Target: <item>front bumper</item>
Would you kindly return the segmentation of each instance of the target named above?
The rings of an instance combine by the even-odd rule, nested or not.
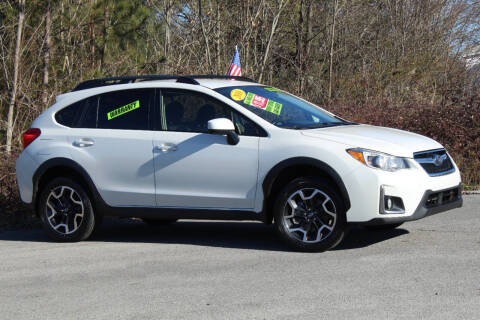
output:
[[[452,191],[452,188],[437,191],[427,190],[424,194],[420,203],[417,208],[412,215],[408,216],[398,217],[400,216],[390,217],[382,217],[374,218],[368,221],[356,223],[354,224],[365,225],[380,225],[401,223],[409,221],[419,220],[425,217],[443,212],[457,208],[462,207],[463,203],[462,195],[462,189],[461,184],[457,188],[457,196],[444,202],[441,195],[439,204],[431,205],[429,204],[429,200],[432,195],[440,194]]]
[[[461,194],[460,189],[461,181],[460,172],[455,164],[455,171],[441,176],[429,176],[423,168],[411,158],[408,169],[390,172],[369,168],[360,163],[352,173],[342,178],[349,194],[352,207],[346,212],[347,223],[369,224],[382,223],[390,224],[414,220],[436,213],[452,209],[461,205]],[[434,207],[426,202],[429,196],[449,189],[458,190],[459,199],[453,203],[436,203]],[[398,213],[392,212],[386,213],[382,208],[382,202],[384,196],[401,198],[404,210]]]

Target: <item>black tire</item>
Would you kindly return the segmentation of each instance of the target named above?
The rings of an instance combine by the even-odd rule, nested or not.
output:
[[[302,177],[294,180],[287,184],[280,192],[277,196],[274,209],[274,217],[276,229],[282,239],[288,246],[297,251],[310,252],[320,252],[328,250],[339,244],[345,236],[346,230],[345,207],[341,197],[333,186],[327,182],[315,177]],[[300,209],[293,210],[288,208],[288,199],[300,190],[307,192],[316,189],[321,192],[316,192],[318,199],[313,197],[308,211],[301,209],[303,213],[298,213]],[[302,233],[287,231],[293,226],[297,229],[294,225],[294,221],[300,221],[305,223],[306,227],[309,231],[303,234],[307,241],[319,241],[313,243],[305,242],[305,238],[301,239]],[[318,227],[316,231],[312,228],[316,228],[319,224],[326,225],[332,229],[327,229],[328,234],[323,235],[323,231],[318,232],[322,227]],[[296,213],[295,218],[288,219],[283,217]],[[326,212],[330,212],[336,211],[336,218]],[[312,239],[308,239],[309,235],[316,233],[316,237]],[[325,206],[319,204],[320,202],[325,203],[329,208],[325,209]],[[306,215],[311,215],[308,219],[308,223]],[[292,222],[290,227],[286,225]],[[326,218],[328,223],[324,224]],[[305,217],[300,217],[300,215],[305,215]],[[310,194],[313,195],[314,191]]]
[[[169,225],[174,223],[177,222],[178,219],[142,219],[143,222],[148,225],[152,227],[159,227]]]
[[[395,229],[402,225],[404,223],[395,223],[393,224],[377,225],[365,226],[366,229],[370,231],[386,231]]]
[[[83,187],[70,178],[64,177],[60,177],[54,179],[45,186],[40,195],[38,206],[38,214],[42,221],[44,229],[53,240],[63,242],[73,242],[85,240],[92,234],[95,226],[95,214],[89,196]],[[81,208],[83,212],[83,217],[77,216]],[[57,229],[53,226],[68,225]],[[54,196],[60,195],[59,200]],[[81,205],[73,201],[81,202]],[[55,206],[57,210],[51,209]],[[73,194],[71,190],[75,190]],[[46,204],[49,200],[49,205]]]

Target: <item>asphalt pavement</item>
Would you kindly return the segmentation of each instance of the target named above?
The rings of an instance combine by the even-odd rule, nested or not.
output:
[[[360,228],[352,230],[340,246],[326,253],[291,253],[278,241],[273,227],[253,222],[216,222],[182,221],[170,226],[153,229],[139,221],[109,219],[91,240],[72,244],[51,242],[41,230],[25,230],[0,233],[0,319],[347,319],[480,319],[480,195],[466,196],[463,208],[408,223],[393,231],[371,232]]]

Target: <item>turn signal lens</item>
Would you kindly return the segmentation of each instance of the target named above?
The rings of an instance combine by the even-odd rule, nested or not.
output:
[[[41,132],[41,130],[37,128],[29,128],[23,135],[23,145],[24,149],[30,144],[37,138],[40,136]]]
[[[347,150],[347,151],[352,157],[361,162],[364,164],[366,164],[365,160],[363,156],[363,153],[359,151],[352,149]]]

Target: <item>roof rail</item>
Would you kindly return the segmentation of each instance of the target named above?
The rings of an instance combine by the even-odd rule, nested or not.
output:
[[[124,84],[138,82],[142,81],[163,80],[175,80],[175,79],[179,82],[185,83],[194,84],[198,85],[199,83],[193,79],[181,76],[167,75],[140,75],[136,76],[123,76],[103,78],[89,80],[82,82],[78,85],[71,91],[76,91],[98,87],[119,84]]]
[[[188,75],[187,77],[195,79],[218,79],[235,80],[249,82],[256,82],[256,81],[250,78],[241,76],[218,75]]]
[[[98,87],[106,86],[111,85],[132,83],[144,81],[165,80],[178,80],[175,82],[199,85],[199,82],[194,79],[230,79],[249,82],[256,82],[250,78],[244,77],[233,76],[219,75],[188,75],[184,76],[168,75],[138,75],[136,76],[123,76],[102,78],[89,80],[82,82],[75,87],[72,91],[76,91]]]

